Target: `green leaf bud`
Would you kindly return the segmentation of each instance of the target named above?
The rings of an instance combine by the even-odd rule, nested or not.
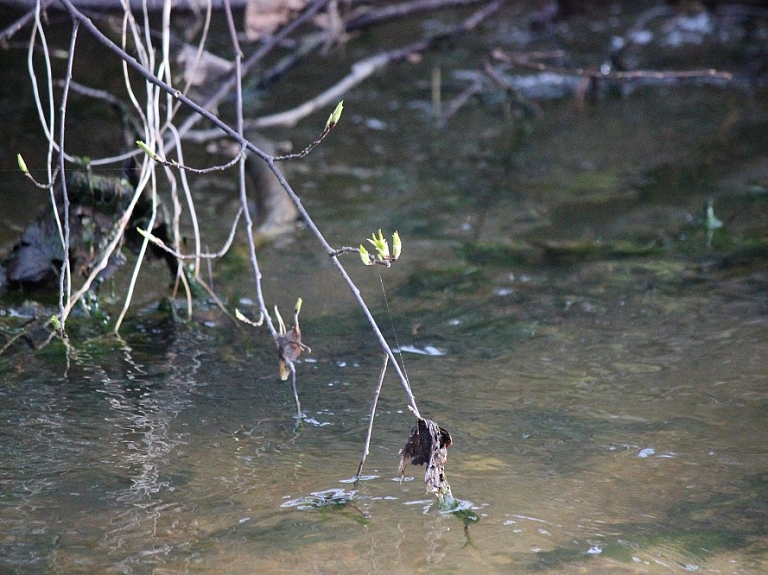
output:
[[[325,129],[333,128],[338,122],[340,118],[343,108],[343,100],[338,103],[336,107],[329,117],[326,124]]]
[[[393,249],[392,260],[395,261],[400,257],[402,249],[402,245],[401,240],[397,231],[395,231],[393,235]]]
[[[24,160],[20,152],[17,156],[18,165],[20,169],[24,174],[29,174],[28,169]]]
[[[140,149],[146,153],[150,158],[154,160],[158,160],[159,159],[155,152],[150,149],[148,145],[143,142],[144,141],[137,140],[136,143]]]
[[[371,258],[369,253],[363,245],[361,244],[359,248],[359,251],[360,257],[364,265],[368,266],[372,265],[372,263]]]
[[[367,240],[376,248],[379,259],[384,260],[390,260],[390,254],[388,245],[387,241],[383,236],[381,229],[378,229],[378,239],[376,233],[372,234],[372,239]]]

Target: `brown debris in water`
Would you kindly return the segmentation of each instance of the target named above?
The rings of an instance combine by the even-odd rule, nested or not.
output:
[[[409,460],[414,465],[428,464],[425,474],[425,481],[428,491],[439,497],[449,489],[444,470],[447,457],[447,449],[452,441],[449,432],[431,420],[419,418],[411,433],[411,435],[400,453],[401,458],[399,468],[402,480]]]

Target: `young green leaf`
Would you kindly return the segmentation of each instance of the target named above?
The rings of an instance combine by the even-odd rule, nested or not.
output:
[[[367,240],[376,248],[379,259],[384,260],[390,260],[390,254],[388,245],[387,241],[383,236],[381,229],[378,229],[378,239],[376,233],[372,234],[372,239]]]
[[[336,107],[329,117],[326,124],[325,129],[329,129],[334,127],[338,122],[340,118],[343,108],[343,100],[338,103]]]
[[[400,257],[402,249],[402,245],[401,240],[397,231],[395,231],[393,235],[393,249],[392,260],[395,261]]]
[[[155,152],[152,151],[143,141],[137,140],[136,143],[140,149],[146,153],[150,158],[154,160],[158,160],[159,159]]]
[[[28,169],[24,160],[20,152],[17,156],[18,165],[20,169],[24,174],[29,174]]]
[[[363,245],[361,244],[359,248],[359,251],[360,257],[364,265],[368,266],[372,265],[372,263],[371,258],[369,253]]]

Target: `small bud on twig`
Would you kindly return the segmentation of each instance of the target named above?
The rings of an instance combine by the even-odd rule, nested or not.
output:
[[[360,257],[365,266],[369,266],[373,265],[370,254],[361,243],[359,250]]]
[[[52,315],[50,319],[50,323],[51,323],[56,333],[59,337],[63,339],[67,339],[67,335],[62,324],[60,320],[56,315]]]
[[[381,229],[379,229],[378,233],[379,235],[377,239],[375,232],[372,236],[372,239],[367,240],[376,248],[379,259],[387,261],[390,259],[390,253],[387,241],[383,236]]]
[[[20,169],[25,175],[29,173],[25,162],[20,152],[17,156],[18,165]]]
[[[393,235],[393,249],[392,260],[395,261],[399,258],[402,250],[402,245],[399,234],[396,230]]]
[[[343,108],[343,99],[337,105],[333,112],[330,115],[325,126],[325,130],[328,130],[334,127],[338,122],[340,118]]]
[[[143,141],[137,140],[136,143],[140,149],[146,153],[150,158],[156,161],[160,161],[160,160],[156,153],[149,148]]]

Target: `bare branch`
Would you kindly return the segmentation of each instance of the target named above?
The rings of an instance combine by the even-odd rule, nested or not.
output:
[[[282,29],[245,61],[227,81],[223,82],[217,91],[199,107],[203,110],[208,111],[220,102],[242,78],[246,74],[274,48],[297,28],[313,16],[327,4],[329,0],[315,0],[305,11]],[[199,110],[194,110],[198,113],[191,116],[178,128],[182,138],[198,122],[201,116],[210,120],[209,114],[202,114]],[[60,0],[68,4],[70,0]]]
[[[351,19],[346,25],[346,31],[350,31],[382,23],[391,20],[406,17],[415,13],[446,8],[468,6],[482,2],[484,0],[415,0],[396,4],[389,5],[379,9],[373,9]]]
[[[65,149],[64,144],[65,137],[67,102],[72,74],[75,50],[79,26],[79,22],[73,20],[73,25],[67,63],[67,67],[60,109],[59,156],[58,161],[58,167],[63,176],[61,184],[63,216],[63,253],[68,255],[70,243],[70,226],[69,215],[70,203],[67,188],[66,178],[64,174]],[[64,304],[70,302],[72,287],[71,266],[70,257],[64,257],[61,266],[61,271],[59,277],[60,286],[59,293],[59,309],[63,319]],[[61,331],[65,333],[65,322],[61,320]]]
[[[34,8],[5,29],[0,32],[0,44],[4,44],[16,33],[36,18],[37,8]],[[56,0],[44,0],[41,4],[41,10],[45,10]]]
[[[233,222],[229,235],[223,247],[217,252],[213,253],[185,254],[175,251],[161,240],[148,231],[137,228],[138,233],[149,240],[154,245],[164,250],[178,259],[193,259],[197,258],[206,259],[215,259],[223,257],[230,248],[234,238],[239,220],[244,210],[240,206]]]
[[[538,55],[508,53],[500,49],[495,49],[492,54],[493,58],[503,62],[507,62],[519,67],[540,72],[548,72],[564,76],[575,76],[595,80],[606,79],[610,80],[665,79],[682,79],[713,78],[729,81],[733,78],[732,73],[711,69],[688,70],[678,71],[654,71],[646,70],[624,71],[603,71],[598,69],[568,68],[550,65],[539,61]]]

